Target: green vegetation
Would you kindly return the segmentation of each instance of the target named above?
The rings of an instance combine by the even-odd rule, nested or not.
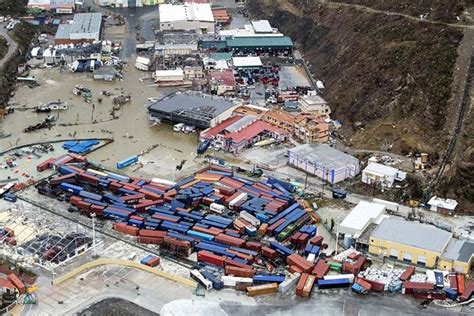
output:
[[[0,59],[1,59],[5,56],[8,51],[8,48],[6,39],[0,36]]]
[[[25,7],[28,2],[28,0],[0,0],[0,14],[5,16],[8,15],[15,16],[22,15],[26,13],[26,9]]]

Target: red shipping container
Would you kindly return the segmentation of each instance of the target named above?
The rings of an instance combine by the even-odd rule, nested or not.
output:
[[[138,203],[140,204],[135,205],[134,208],[135,209],[139,212],[146,212],[148,208],[153,206],[162,204],[163,202],[163,200],[143,200]]]
[[[258,251],[256,252],[260,251],[261,247],[261,243],[259,242],[246,242],[246,246],[245,244],[246,249],[252,250],[254,251]]]
[[[451,273],[449,276],[450,288],[456,291],[458,291],[458,285],[456,273]]]
[[[146,196],[142,193],[138,193],[140,194],[128,195],[120,197],[121,200],[128,203],[138,202],[141,199],[145,197]]]
[[[462,293],[462,295],[460,297],[460,301],[463,302],[467,301],[473,296],[474,290],[474,284],[471,284],[467,286]]]
[[[368,282],[361,278],[357,278],[356,281],[356,283],[360,285],[362,287],[368,291],[370,291],[372,288],[372,284]]]
[[[142,188],[142,189],[139,190],[139,192],[144,194],[147,199],[154,200],[158,200],[162,199],[161,195],[155,193]]]
[[[362,278],[359,278],[369,283],[372,287],[372,291],[379,292],[384,292],[385,288],[385,284],[379,282],[366,279]]]
[[[413,266],[409,266],[403,273],[400,277],[399,279],[402,281],[408,281],[415,272],[415,267]]]
[[[121,184],[117,182],[110,182],[109,186],[110,190],[115,192],[116,191],[121,188],[122,188],[122,184]]]
[[[243,247],[245,244],[245,240],[238,238],[230,236],[224,234],[220,234],[215,237],[215,239],[216,241],[227,245],[238,247]]]
[[[168,221],[176,223],[179,221],[179,218],[171,218],[167,216],[160,214],[154,214],[153,213],[152,218],[161,220]]]
[[[326,262],[325,260],[321,259],[319,259],[316,264],[311,273],[311,274],[315,275],[316,279],[321,279],[329,272],[330,268],[330,267]]]
[[[291,265],[288,270],[291,273],[300,273],[300,275],[303,271],[299,267],[295,265]]]
[[[251,278],[254,276],[255,272],[253,268],[247,269],[249,268],[242,268],[229,265],[228,264],[225,268],[225,275],[233,275],[238,277],[242,277]]]
[[[457,275],[458,292],[459,293],[463,293],[465,290],[465,279],[463,274],[459,273]]]
[[[75,162],[84,162],[86,161],[86,157],[78,154],[72,153],[68,153],[68,156],[72,157]]]
[[[78,206],[78,203],[82,201],[82,198],[81,198],[77,196],[71,196],[69,200],[69,202],[73,205]]]
[[[293,233],[290,237],[290,242],[292,243],[296,243],[298,239],[301,235],[303,233],[299,232],[297,232]]]
[[[303,290],[307,280],[309,276],[309,274],[307,273],[303,273],[300,277],[300,278],[297,283],[296,288],[296,295],[299,296],[303,296]]]
[[[220,234],[224,233],[224,230],[214,227],[210,227],[209,230],[218,234]]]
[[[307,273],[311,271],[312,267],[312,265],[305,259],[299,255],[295,253],[294,253],[287,257],[287,263],[290,265],[295,265],[299,267],[303,272]]]
[[[267,228],[267,232],[271,235],[275,229],[286,221],[283,217],[282,219],[280,219],[273,224],[271,225]]]
[[[242,188],[240,187],[244,186],[244,183],[227,177],[224,177],[219,180],[220,184],[221,183],[232,188],[237,189]]]
[[[91,213],[94,213],[98,215],[103,215],[103,213],[104,207],[99,205],[91,205],[90,209]]]
[[[8,227],[4,227],[3,229],[5,232],[4,236],[14,237],[15,235],[14,230]]]
[[[262,223],[264,224],[261,224],[258,230],[258,235],[259,237],[263,237],[266,233],[268,228],[268,224],[266,223]]]
[[[276,259],[278,254],[277,253],[276,251],[270,248],[264,246],[263,248],[262,246],[261,252],[263,256],[269,259]]]
[[[192,229],[199,232],[211,235],[216,236],[221,233],[212,230],[198,226],[193,226]]]
[[[50,168],[52,164],[55,160],[54,158],[51,158],[44,161],[39,164],[38,164],[36,168],[38,172],[42,172]]]
[[[76,175],[74,174],[69,174],[65,175],[51,178],[49,183],[53,186],[59,185],[63,182],[70,183],[75,183],[76,181]]]
[[[15,238],[13,237],[7,237],[4,239],[4,243],[5,243],[12,246],[16,246],[17,244],[17,242]]]
[[[308,240],[309,236],[307,233],[304,233],[302,234],[298,237],[297,244],[298,245],[301,247],[301,246],[305,246]]]
[[[224,267],[224,258],[207,251],[199,251],[197,254],[197,258],[198,262],[204,262],[215,265],[220,267]]]
[[[163,238],[167,235],[167,231],[153,230],[140,229],[138,233],[140,237],[141,236],[146,237]]]
[[[316,236],[312,238],[309,241],[312,245],[321,246],[323,242],[323,237],[321,236]]]
[[[230,253],[235,254],[238,258],[246,260],[250,263],[252,263],[253,262],[255,258],[253,256],[239,252],[234,250],[228,249],[227,251]]]
[[[81,181],[95,185],[99,184],[98,183],[98,178],[94,176],[84,173],[78,173],[77,178]]]
[[[403,285],[404,290],[404,294],[412,294],[416,291],[423,291],[428,292],[426,291],[431,291],[434,289],[434,285],[432,283],[420,282],[404,282]]]
[[[88,203],[83,201],[79,201],[77,204],[77,207],[82,210],[89,210],[91,206],[91,203]]]
[[[143,244],[162,244],[164,239],[159,237],[152,237],[142,236],[138,236],[137,238],[137,242]]]
[[[151,267],[155,267],[159,265],[160,263],[160,258],[155,256],[156,257],[153,257],[146,262],[146,265]]]
[[[138,235],[139,229],[136,227],[130,226],[124,223],[116,223],[115,222],[114,227],[115,230],[129,235],[136,236]]]
[[[21,281],[15,273],[10,273],[7,278],[18,290],[20,294],[22,294],[26,293],[26,288],[25,284]]]

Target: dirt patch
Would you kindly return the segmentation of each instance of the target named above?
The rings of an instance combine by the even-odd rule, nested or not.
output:
[[[160,314],[152,312],[136,304],[123,299],[115,298],[112,298],[103,300],[92,305],[86,309],[76,315],[82,316],[101,315],[109,315],[132,316],[136,315],[147,316],[156,316]]]

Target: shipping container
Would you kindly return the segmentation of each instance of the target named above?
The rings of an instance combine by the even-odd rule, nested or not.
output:
[[[211,273],[207,271],[203,271],[201,272],[204,277],[212,283],[212,285],[213,289],[218,290],[222,289],[224,286],[224,284],[222,280],[221,280]]]
[[[303,295],[303,290],[307,280],[309,276],[309,274],[307,273],[302,273],[297,283],[296,288],[296,295],[302,297]]]
[[[213,289],[212,288],[212,282],[205,278],[199,271],[195,269],[190,271],[190,277],[194,280],[200,284],[207,290]]]
[[[287,263],[290,265],[295,265],[299,267],[303,272],[308,273],[310,272],[312,268],[312,264],[307,261],[306,259],[295,253],[293,253],[287,257]]]
[[[258,275],[254,275],[253,278],[253,282],[254,284],[263,283],[272,283],[274,282],[279,284],[285,281],[285,276],[277,275],[266,275],[260,274]]]
[[[19,293],[22,294],[26,293],[26,288],[25,284],[21,281],[15,273],[9,273],[7,277],[10,282],[17,288]]]
[[[262,295],[276,293],[278,292],[278,284],[276,283],[269,283],[271,284],[267,284],[252,286],[247,287],[247,295],[253,297],[253,296]]]
[[[413,294],[415,290],[418,291],[427,291],[425,292],[432,291],[434,288],[434,284],[430,283],[422,282],[404,282],[403,286],[403,290],[402,293],[405,294]]]
[[[402,281],[408,281],[415,272],[415,267],[413,266],[409,266],[402,274],[399,279]]]
[[[222,276],[222,280],[224,284],[224,286],[231,287],[235,287],[238,282],[240,283],[244,283],[248,285],[252,285],[253,283],[253,279],[251,278],[246,278],[231,276]]]
[[[348,287],[352,284],[349,279],[333,279],[327,280],[321,279],[317,281],[318,288],[321,289],[339,288],[344,287]]]
[[[217,266],[222,267],[224,267],[224,257],[219,256],[212,253],[213,252],[205,251],[199,251],[197,254],[197,258],[198,262],[203,262]]]
[[[225,274],[227,275],[231,275],[235,276],[240,277],[252,278],[254,276],[255,272],[256,271],[252,268],[243,268],[227,265],[225,268]]]

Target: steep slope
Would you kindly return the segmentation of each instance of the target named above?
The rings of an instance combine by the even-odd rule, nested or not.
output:
[[[368,9],[317,1],[291,0],[284,1],[250,0],[248,9],[255,17],[268,19],[283,32],[292,37],[310,65],[311,70],[317,78],[323,80],[326,86],[325,98],[329,101],[335,117],[341,119],[344,123],[342,132],[350,144],[360,148],[379,149],[385,144],[393,144],[393,150],[404,154],[413,151],[429,151],[432,157],[443,157],[447,145],[452,137],[459,110],[460,98],[464,91],[465,79],[471,52],[459,52],[467,55],[458,57],[458,49],[463,38],[463,28],[436,22],[444,21],[452,23],[453,18],[445,18],[445,13],[450,17],[464,10],[464,1],[449,0],[427,1],[403,1],[387,0],[381,1],[345,0],[340,2],[367,5]],[[464,128],[452,157],[453,161],[447,168],[438,192],[472,203],[472,158],[472,129]],[[424,22],[412,17],[424,12],[429,6],[431,11],[430,21]],[[374,12],[374,9],[389,12]],[[435,19],[433,12],[439,12]]]

